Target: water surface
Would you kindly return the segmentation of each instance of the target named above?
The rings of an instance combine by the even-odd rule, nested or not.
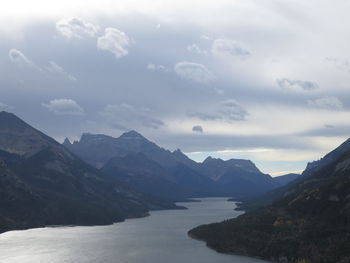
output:
[[[207,248],[203,242],[191,239],[187,235],[188,230],[201,224],[215,222],[238,216],[242,212],[234,211],[235,203],[226,201],[226,198],[203,198],[201,202],[179,203],[181,205],[186,206],[189,210],[175,210],[153,211],[149,217],[128,220],[108,226],[39,228],[21,231],[10,231],[0,235],[0,262],[9,263],[141,263],[260,263],[265,261],[244,257],[221,254]]]

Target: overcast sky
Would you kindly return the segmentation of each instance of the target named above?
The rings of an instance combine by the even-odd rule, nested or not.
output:
[[[308,161],[318,159],[350,136],[350,16],[350,1],[296,0],[245,0],[187,1],[78,0],[74,1],[12,0],[2,4],[0,11],[0,109],[13,112],[34,126],[61,142],[66,137],[78,140],[82,132],[101,133],[118,136],[126,130],[135,129],[161,146],[172,150],[179,148],[199,162],[209,155],[224,158],[250,158],[263,172],[277,174],[304,169]]]

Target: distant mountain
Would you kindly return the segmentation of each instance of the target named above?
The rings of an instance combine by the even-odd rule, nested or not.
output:
[[[273,176],[273,180],[280,186],[283,186],[288,184],[297,179],[300,177],[300,174],[293,173],[289,173],[289,174],[282,175],[274,177]]]
[[[176,207],[172,203],[156,199],[131,189],[116,179],[107,177],[98,170],[85,163],[54,140],[29,125],[11,113],[0,112],[0,232],[11,230],[48,225],[68,224],[83,225],[108,224],[123,220],[129,217],[137,217],[146,215],[150,209],[172,208]]]
[[[271,204],[275,200],[285,195],[289,190],[291,188],[300,181],[301,181],[306,177],[319,170],[338,159],[341,155],[350,150],[350,138],[342,144],[319,160],[308,163],[306,167],[301,176],[297,176],[293,181],[294,175],[286,175],[287,177],[284,176],[279,180],[277,176],[273,179],[277,181],[282,179],[283,183],[286,183],[285,178],[289,178],[293,179],[290,182],[272,190],[259,195],[254,196],[250,196],[244,197],[240,199],[241,203],[238,204],[238,210],[250,211],[255,209],[261,207]]]
[[[301,177],[292,183],[282,197],[276,200],[270,205],[247,213],[237,218],[218,223],[200,226],[190,231],[189,235],[198,239],[205,240],[209,246],[220,252],[231,253],[253,256],[277,262],[311,262],[315,263],[328,262],[343,263],[350,261],[350,149],[344,150],[344,143],[341,147],[344,151],[335,158],[333,154],[338,151],[334,151],[327,156],[333,155],[334,159],[327,164],[307,176]]]
[[[135,153],[137,154],[132,154],[122,157],[114,157],[107,162],[101,169],[105,174],[115,177],[129,185],[144,192],[153,194],[157,192],[159,196],[174,198],[184,193],[179,193],[177,187],[175,179],[168,175],[168,171],[157,163],[149,159],[143,153]]]
[[[189,197],[208,196],[239,196],[256,195],[270,190],[280,186],[282,182],[277,182],[270,176],[262,173],[251,161],[245,160],[233,159],[226,161],[209,157],[202,163],[198,163],[190,159],[183,153],[179,149],[172,152],[160,147],[135,131],[131,131],[123,134],[118,138],[114,138],[106,135],[83,134],[80,140],[70,143],[67,138],[63,144],[68,150],[74,153],[87,162],[111,176],[113,176],[143,191],[154,195],[177,200],[182,200]],[[155,187],[157,185],[163,187]]]
[[[254,195],[262,193],[277,187],[279,186],[272,178],[271,176],[264,174],[256,167],[254,163],[249,160],[235,159],[225,160],[209,157],[196,169],[200,172],[218,183],[223,192],[230,194],[235,193],[236,196]]]
[[[184,164],[186,159],[194,164],[197,164],[178,151],[173,152],[164,149],[158,146],[135,131],[131,131],[123,134],[118,138],[103,135],[83,134],[79,142],[70,143],[66,139],[64,146],[87,162],[102,170],[105,174],[118,179],[146,193],[177,201],[181,201],[187,198],[212,195],[217,191],[215,182],[206,177]]]

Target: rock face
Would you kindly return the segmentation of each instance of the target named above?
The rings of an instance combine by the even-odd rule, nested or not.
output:
[[[229,193],[230,191],[235,193],[239,196],[250,195],[256,195],[270,190],[279,186],[272,178],[271,176],[264,174],[256,167],[254,163],[249,160],[235,159],[228,160],[226,161],[219,159],[208,157],[200,166],[198,170],[203,174],[207,176],[217,182],[222,190],[223,191]]]
[[[264,174],[249,160],[233,159],[226,161],[209,157],[202,163],[198,163],[190,159],[178,149],[172,152],[158,146],[135,131],[131,131],[123,134],[118,138],[103,135],[83,134],[80,140],[71,144],[67,139],[63,145],[84,160],[109,175],[117,178],[141,191],[173,200],[179,201],[190,197],[211,196],[241,196],[254,195],[265,192],[279,186],[269,175]]]
[[[107,177],[98,170],[85,163],[54,140],[29,125],[14,115],[6,112],[0,112],[0,232],[11,230],[48,225],[68,224],[81,225],[109,224],[130,217],[137,217],[146,215],[150,209],[174,208],[174,204],[164,201],[160,201],[131,189],[116,179]]]
[[[302,174],[303,176],[307,176],[320,169],[321,169],[334,161],[350,149],[350,139],[348,139],[338,147],[329,153],[319,160],[308,163],[306,168],[303,172]]]
[[[300,178],[285,191],[284,196],[276,200],[270,205],[247,213],[237,218],[220,223],[206,225],[195,228],[188,233],[192,236],[206,241],[209,246],[220,252],[233,253],[259,257],[277,262],[349,262],[350,258],[350,149],[344,151],[326,165],[307,176]]]

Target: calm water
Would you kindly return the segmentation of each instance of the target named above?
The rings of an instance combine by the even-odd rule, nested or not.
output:
[[[214,222],[238,216],[240,212],[234,211],[234,202],[227,202],[225,198],[204,198],[201,202],[179,203],[189,208],[188,210],[172,210],[152,212],[150,217],[129,220],[125,222],[107,226],[42,228],[20,231],[12,231],[0,235],[0,262],[9,263],[119,263],[226,263],[260,263],[264,261],[244,257],[220,254],[206,247],[204,243],[187,237],[187,231],[200,224]]]

